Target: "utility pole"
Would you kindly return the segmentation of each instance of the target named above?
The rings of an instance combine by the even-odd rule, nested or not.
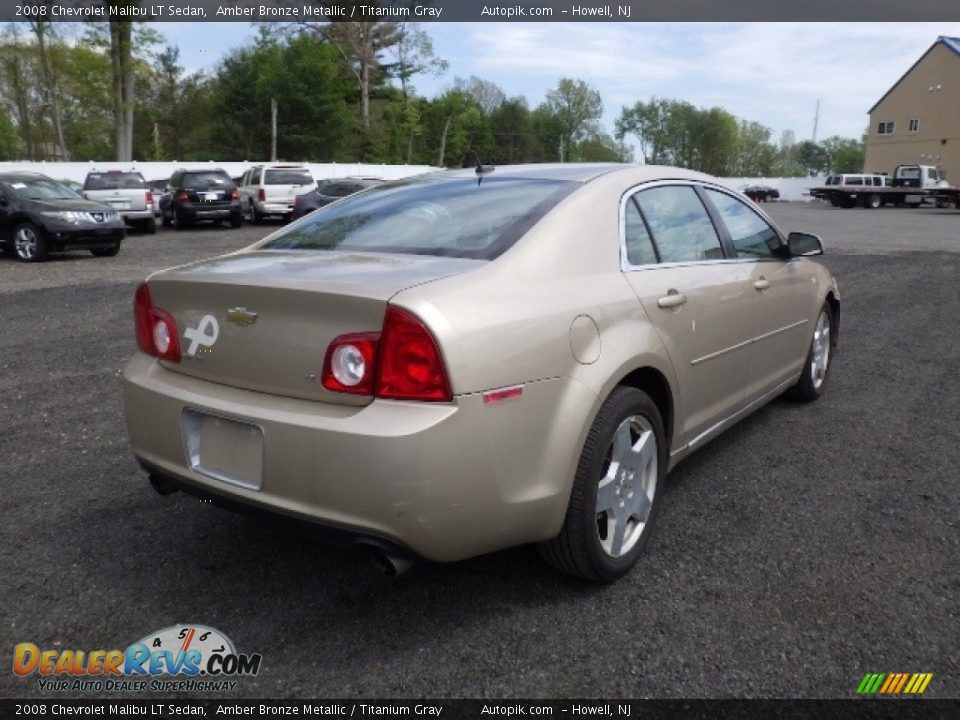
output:
[[[814,122],[812,138],[812,141],[815,145],[817,141],[818,126],[819,116],[820,103],[819,98],[816,103],[815,115]]]
[[[271,162],[277,162],[277,104],[276,100],[272,98],[271,101]]]

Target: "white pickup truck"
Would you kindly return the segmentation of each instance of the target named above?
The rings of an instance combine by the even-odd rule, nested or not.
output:
[[[316,189],[316,182],[307,166],[290,164],[253,165],[243,176],[238,187],[242,214],[253,224],[259,224],[266,216],[281,216],[285,222],[289,220],[293,209],[295,196]]]

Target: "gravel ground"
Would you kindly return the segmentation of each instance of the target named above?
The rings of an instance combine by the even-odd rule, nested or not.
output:
[[[841,342],[826,395],[811,406],[777,400],[682,463],[669,479],[656,534],[635,572],[610,587],[587,586],[550,571],[528,547],[454,564],[419,566],[394,581],[381,577],[359,556],[179,495],[161,498],[151,490],[127,449],[117,377],[134,347],[131,306],[134,284],[154,269],[240,248],[264,234],[264,228],[204,229],[130,237],[117,258],[97,259],[80,252],[31,267],[0,257],[0,541],[1,649],[22,642],[66,649],[123,648],[148,633],[178,623],[200,623],[221,629],[241,651],[263,653],[260,676],[241,682],[237,697],[851,697],[865,672],[933,672],[926,696],[959,698],[960,498],[960,372],[960,211],[847,209],[781,203],[765,207],[785,228],[820,232],[829,248],[823,261],[838,275],[842,296]],[[33,678],[24,680],[0,672],[0,697],[44,697]]]

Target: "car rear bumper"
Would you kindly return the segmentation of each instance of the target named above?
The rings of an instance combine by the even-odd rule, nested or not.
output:
[[[260,213],[264,215],[286,215],[292,213],[293,209],[293,204],[291,200],[290,202],[259,202],[257,208]]]
[[[119,212],[126,222],[142,222],[154,219],[154,215],[153,206],[140,210],[123,210]]]
[[[477,394],[457,396],[452,403],[420,403],[377,400],[365,406],[345,406],[281,397],[219,385],[166,370],[151,358],[138,352],[125,368],[123,385],[126,421],[134,454],[151,472],[199,491],[281,516],[349,530],[360,537],[381,539],[430,560],[451,561],[554,536],[562,524],[581,441],[578,420],[569,416],[592,406],[593,394],[575,381],[556,379],[526,384],[523,398],[490,406]],[[188,417],[199,416],[241,422],[260,429],[262,440],[262,477],[259,489],[217,478],[197,464],[196,438]]]
[[[240,215],[240,208],[238,203],[233,205],[225,205],[213,207],[208,207],[195,205],[184,207],[179,210],[180,217],[188,221],[223,220]]]

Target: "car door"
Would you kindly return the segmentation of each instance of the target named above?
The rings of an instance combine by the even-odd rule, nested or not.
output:
[[[692,185],[683,182],[643,187],[621,201],[621,219],[623,234],[623,267],[627,279],[664,344],[678,378],[684,443],[693,444],[715,426],[744,405],[744,369],[749,361],[749,346],[753,330],[753,299],[748,266],[727,259],[719,236],[703,203]]]
[[[749,204],[724,189],[705,188],[704,193],[719,217],[740,265],[747,268],[754,302],[754,339],[748,371],[744,375],[748,402],[793,379],[803,363],[809,340],[811,318],[807,317],[812,282],[816,282],[815,275],[806,271],[805,264],[789,258],[780,235],[768,220]]]

